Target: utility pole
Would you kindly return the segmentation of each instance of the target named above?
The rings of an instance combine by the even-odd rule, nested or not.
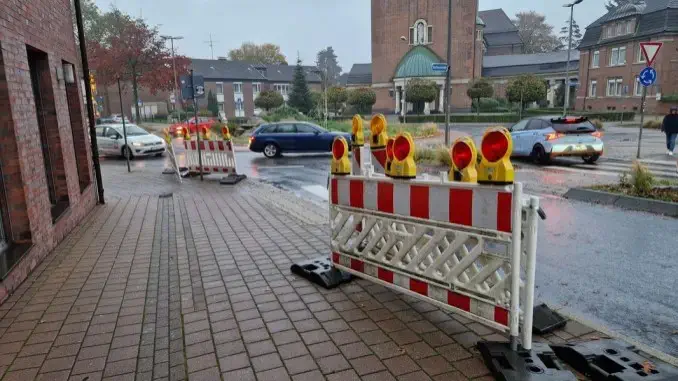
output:
[[[122,99],[122,95],[120,79],[118,76],[117,83],[118,87],[119,97],[121,108],[122,122],[123,128],[124,146],[123,153],[125,157],[128,171],[128,173],[131,172],[130,163],[131,149],[128,145],[126,128],[124,108]]]
[[[214,44],[215,42],[219,42],[218,41],[214,41],[213,42],[212,37],[210,32],[210,37],[208,41],[205,41],[206,45],[207,43],[211,50],[211,58],[213,61],[214,57],[214,50],[213,52]]]
[[[173,106],[176,111],[176,102],[178,101],[177,96],[178,84],[176,68],[175,61],[174,40],[179,40],[183,39],[183,36],[169,36],[165,35],[160,38],[171,41],[171,45],[172,63],[173,67],[174,85],[175,85],[173,90],[174,98],[174,102]]]
[[[446,147],[450,145],[450,94],[451,70],[451,55],[452,51],[451,47],[452,35],[451,29],[452,21],[452,0],[448,0],[448,13],[447,36],[447,68],[445,86],[445,92],[444,96],[445,106],[445,145]]]
[[[571,11],[569,25],[569,30],[568,47],[566,69],[565,91],[563,111],[563,116],[567,116],[567,111],[569,107],[570,93],[570,66],[572,45],[573,23],[573,16],[574,6],[584,1],[582,0],[576,0],[571,3],[563,5],[563,7],[569,7]]]
[[[95,118],[91,87],[91,80],[88,61],[85,35],[84,32],[83,21],[80,0],[74,0],[74,8],[76,16],[76,22],[81,59],[82,68],[85,85],[85,91],[90,137],[90,142],[93,166],[95,174],[96,184],[99,204],[105,204],[103,183],[100,166],[97,139],[95,125]],[[75,77],[77,78],[77,71]]]
[[[194,109],[194,114],[196,130],[197,145],[200,176],[200,180],[203,181],[203,167],[201,153],[201,147],[200,126],[198,122],[198,107],[197,98],[195,93],[194,78],[194,72],[192,68],[190,71],[190,87],[192,92],[192,96]],[[190,123],[188,129],[190,130]]]

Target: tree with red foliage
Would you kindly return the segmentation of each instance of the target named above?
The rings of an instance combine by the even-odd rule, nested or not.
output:
[[[158,91],[174,89],[174,82],[171,53],[165,45],[165,40],[160,37],[157,28],[151,28],[142,20],[136,20],[115,9],[106,15],[109,22],[106,33],[102,33],[98,40],[91,40],[87,42],[92,65],[96,72],[97,81],[100,85],[107,86],[115,84],[118,79],[131,81],[135,106],[136,120],[140,120],[140,112],[138,102],[138,89],[141,84],[155,95]],[[178,76],[187,72],[191,61],[185,56],[175,56],[175,62]]]

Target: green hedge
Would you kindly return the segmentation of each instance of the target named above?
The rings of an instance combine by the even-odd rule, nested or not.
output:
[[[507,113],[505,114],[481,115],[470,114],[458,115],[450,115],[450,123],[515,123],[519,121],[519,117],[517,113]],[[573,112],[574,115],[582,115],[592,119],[598,119],[601,121],[618,121],[622,120],[627,121],[634,120],[635,116],[635,112]],[[440,114],[434,115],[408,115],[406,121],[409,123],[422,123],[426,122],[445,123],[445,115]],[[523,114],[523,118],[544,115],[557,115],[560,114],[551,110],[547,112],[544,110],[526,110]],[[402,123],[403,120],[402,115],[399,118]]]

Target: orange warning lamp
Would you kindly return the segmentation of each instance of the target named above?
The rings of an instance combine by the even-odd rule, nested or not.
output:
[[[515,175],[514,169],[510,160],[513,146],[512,139],[509,131],[503,127],[490,127],[484,134],[481,144],[481,151],[482,157],[478,169],[478,183],[501,184],[513,184]]]
[[[370,124],[371,136],[370,145],[372,149],[385,147],[388,139],[387,132],[387,122],[385,116],[382,114],[377,114],[371,119]]]
[[[334,139],[332,146],[332,152],[331,173],[334,175],[349,175],[351,172],[351,164],[348,158],[348,145],[344,137],[339,136]]]
[[[394,153],[393,149],[395,141],[395,138],[388,138],[386,148],[385,176],[391,176],[391,168],[394,157]]]
[[[390,166],[391,166],[390,176],[394,178],[411,179],[416,177],[416,165],[414,159],[415,144],[410,134],[406,132],[398,134],[394,140],[393,147],[393,160]]]
[[[452,161],[452,165],[448,177],[450,181],[456,181],[473,183],[477,183],[478,177],[478,173],[476,168],[477,158],[477,151],[473,140],[469,137],[463,137],[457,139],[453,144],[450,152]]]
[[[227,126],[223,126],[221,129],[222,137],[224,141],[230,141],[231,139],[231,137],[229,129]]]
[[[171,144],[171,139],[172,139],[171,135],[169,131],[169,128],[164,128],[163,130],[164,138],[166,142],[168,145]]]
[[[362,147],[364,144],[364,134],[363,121],[361,115],[355,114],[352,120],[352,147]]]

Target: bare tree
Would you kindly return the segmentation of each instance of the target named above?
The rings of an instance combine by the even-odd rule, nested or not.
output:
[[[554,51],[560,46],[560,42],[553,31],[553,26],[546,23],[544,15],[532,11],[527,12],[522,12],[518,13],[513,21],[518,29],[521,38],[524,44],[524,53],[540,53]]]

